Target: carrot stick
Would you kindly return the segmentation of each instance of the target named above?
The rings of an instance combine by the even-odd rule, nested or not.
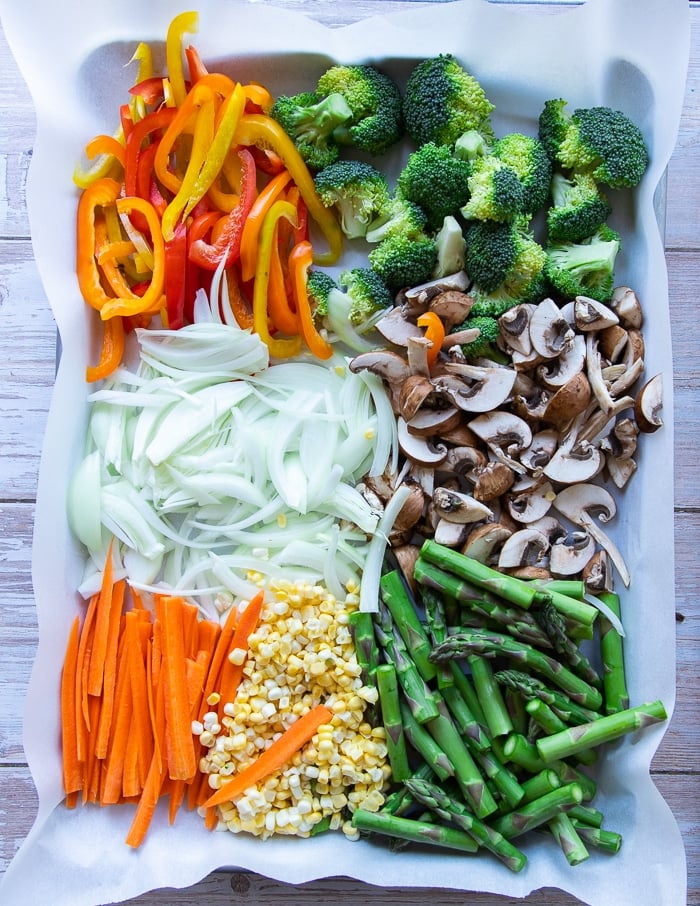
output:
[[[110,732],[113,717],[119,637],[122,605],[126,586],[126,582],[122,579],[115,584],[112,596],[108,634],[108,644],[105,652],[102,688],[102,706],[96,744],[96,757],[102,759],[106,758]]]
[[[127,659],[132,705],[132,725],[130,734],[136,741],[136,750],[138,754],[139,784],[136,793],[140,792],[141,787],[145,782],[153,751],[153,732],[151,724],[148,703],[147,675],[140,633],[139,617],[137,611],[130,611],[126,616]]]
[[[311,739],[321,724],[330,722],[332,715],[331,710],[320,703],[298,719],[250,765],[226,783],[205,801],[204,807],[209,808],[232,800],[241,795],[247,789],[282,767]]]
[[[131,691],[129,672],[128,644],[124,627],[119,648],[114,716],[108,754],[106,761],[106,774],[102,798],[102,804],[113,804],[118,803],[122,794],[124,767],[127,743],[130,733],[132,712]],[[126,628],[126,615],[122,620]]]
[[[223,664],[230,650],[230,646],[238,616],[236,608],[232,607],[229,611],[219,634],[218,641],[210,662],[208,675],[204,688],[200,710],[197,716],[202,719],[205,708],[205,704],[211,695],[218,689],[220,672]]]
[[[88,735],[85,783],[83,787],[83,802],[99,802],[101,779],[100,775],[102,762],[95,757],[95,747],[101,703],[100,697],[88,696],[89,722],[91,728]]]
[[[76,667],[76,671],[78,687],[76,705],[78,710],[77,717],[80,730],[78,734],[78,753],[80,760],[86,761],[86,750],[87,732],[90,728],[90,716],[89,712],[87,680],[88,674],[95,616],[99,595],[95,594],[90,599],[81,633]]]
[[[78,656],[80,618],[76,616],[71,626],[65,653],[61,682],[62,749],[63,780],[65,793],[74,793],[82,789],[83,781],[83,766],[78,757],[78,740],[76,720],[76,668]]]
[[[240,649],[247,650],[249,637],[257,626],[262,608],[264,595],[261,590],[250,601],[240,617],[231,642],[231,650]],[[219,686],[219,691],[221,696],[219,704],[219,717],[223,716],[223,709],[226,703],[233,702],[243,674],[243,663],[235,664],[227,657],[222,665]]]
[[[191,729],[191,720],[187,686],[184,641],[184,611],[179,600],[174,598],[164,604],[164,630],[163,634],[166,729],[168,760],[168,773],[171,779],[187,780],[195,774],[197,767],[194,745]]]
[[[102,687],[106,657],[109,640],[109,631],[111,623],[111,611],[114,586],[112,553],[114,540],[112,536],[108,549],[96,610],[94,636],[90,658],[87,687],[88,693],[96,696],[100,694]]]

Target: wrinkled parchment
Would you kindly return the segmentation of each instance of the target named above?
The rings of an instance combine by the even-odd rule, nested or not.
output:
[[[588,861],[572,870],[552,841],[534,834],[525,846],[530,863],[516,876],[488,856],[474,857],[408,849],[394,855],[381,846],[328,834],[309,840],[267,840],[206,831],[199,816],[182,811],[172,828],[160,811],[143,847],[134,853],[123,843],[133,807],[65,809],[61,804],[58,697],[61,661],[70,622],[80,605],[75,592],[81,573],[81,556],[66,526],[65,493],[70,472],[81,454],[86,413],[85,350],[96,351],[87,310],[81,302],[73,269],[76,193],[70,176],[87,140],[98,132],[112,132],[134,70],[126,66],[139,40],[153,41],[160,56],[168,22],[183,7],[171,1],[0,0],[3,24],[37,107],[38,131],[27,193],[36,260],[60,331],[63,351],[47,427],[36,514],[34,573],[40,640],[26,704],[25,748],[40,800],[35,825],[3,879],[0,901],[7,906],[44,902],[59,906],[90,906],[123,901],[153,888],[190,886],[218,867],[242,867],[292,884],[339,873],[377,885],[454,888],[522,896],[540,887],[558,887],[595,906],[681,906],[685,901],[685,859],[678,827],[649,777],[649,765],[665,729],[660,726],[612,746],[596,770],[600,791],[595,804],[605,813],[605,826],[623,833],[623,849],[612,859],[594,851]],[[632,283],[646,309],[647,375],[664,372],[665,427],[642,444],[639,469],[623,498],[613,531],[632,571],[633,586],[623,597],[629,689],[634,705],[661,697],[671,713],[675,697],[672,477],[672,368],[666,273],[656,200],[677,135],[688,55],[688,0],[596,0],[546,16],[535,5],[519,9],[478,0],[440,3],[331,30],[285,9],[218,0],[206,0],[194,42],[211,69],[221,68],[242,80],[258,79],[274,92],[306,89],[330,62],[382,61],[382,67],[402,78],[420,58],[451,51],[479,78],[496,106],[496,131],[532,131],[545,99],[564,96],[572,107],[605,104],[623,109],[642,127],[651,151],[652,163],[635,197],[616,192],[612,222],[626,238],[618,260],[619,281]]]

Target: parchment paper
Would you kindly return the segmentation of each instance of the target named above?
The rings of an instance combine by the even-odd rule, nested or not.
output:
[[[62,806],[58,708],[59,674],[69,623],[81,605],[75,592],[81,573],[81,555],[66,526],[65,494],[68,478],[81,452],[86,413],[84,368],[91,341],[90,320],[78,292],[73,269],[76,193],[70,176],[87,140],[100,131],[110,132],[134,72],[127,64],[139,40],[154,41],[161,50],[168,23],[184,7],[170,0],[148,3],[138,0],[0,0],[3,25],[36,104],[39,125],[27,193],[36,260],[60,331],[63,351],[48,422],[39,485],[34,546],[34,578],[39,625],[39,647],[26,701],[25,749],[40,800],[36,823],[2,880],[0,901],[6,906],[45,902],[58,906],[93,906],[126,900],[153,888],[190,886],[217,867],[240,867],[292,883],[341,874],[378,885],[455,888],[521,897],[540,887],[558,887],[595,906],[682,906],[686,898],[685,856],[676,822],[649,777],[649,764],[665,730],[661,726],[619,742],[600,760],[596,773],[605,825],[623,834],[623,849],[613,858],[597,853],[577,868],[569,867],[554,843],[536,835],[524,846],[530,863],[516,876],[487,856],[474,857],[412,849],[393,854],[384,847],[328,834],[309,840],[267,840],[206,831],[199,816],[182,811],[172,828],[160,811],[142,849],[133,853],[123,842],[132,814],[132,806],[67,810]],[[651,151],[652,163],[635,197],[616,192],[612,222],[626,238],[618,260],[618,281],[633,284],[645,308],[646,374],[664,372],[664,429],[643,442],[638,471],[623,497],[613,531],[632,571],[633,586],[623,597],[629,689],[634,705],[661,697],[671,713],[675,694],[672,458],[672,368],[666,268],[654,200],[676,140],[688,57],[688,0],[596,0],[546,16],[535,5],[519,9],[478,0],[441,3],[331,30],[290,11],[221,0],[207,0],[200,12],[200,30],[193,40],[212,70],[219,66],[242,80],[259,79],[274,92],[306,88],[330,62],[377,61],[400,78],[420,59],[442,52],[454,52],[483,85],[497,109],[496,131],[532,131],[545,99],[562,96],[574,107],[607,104],[624,110],[642,127]]]

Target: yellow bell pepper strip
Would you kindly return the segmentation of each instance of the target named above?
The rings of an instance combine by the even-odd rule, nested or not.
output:
[[[166,37],[166,64],[173,97],[176,106],[181,106],[187,93],[182,56],[183,51],[182,47],[184,35],[197,32],[199,23],[198,13],[194,11],[187,11],[175,16],[170,22]]]
[[[318,332],[315,325],[307,291],[307,281],[308,271],[313,262],[313,249],[311,243],[307,241],[302,241],[293,247],[289,256],[289,269],[294,291],[294,300],[301,329],[304,340],[309,349],[317,358],[324,359],[330,358],[333,352],[332,346]]]
[[[198,84],[191,93],[194,99],[193,103],[198,112],[195,118],[192,143],[184,176],[174,196],[162,216],[162,230],[164,239],[168,241],[173,238],[175,228],[179,221],[186,216],[185,210],[195,195],[198,176],[205,162],[214,137],[215,115],[215,96],[209,87]],[[154,159],[154,164],[158,159],[158,150]],[[200,198],[195,198],[193,207]],[[201,90],[201,100],[198,96]]]
[[[205,136],[202,136],[203,124],[211,122],[210,142],[213,132],[215,92],[201,80],[177,109],[175,115],[158,144],[158,148],[154,160],[154,168],[156,176],[164,186],[176,195],[181,191],[182,180],[171,168],[171,155],[178,139],[186,132],[194,132],[193,146],[192,151],[202,154],[198,166],[193,166],[192,153],[188,153],[187,172],[192,183],[203,159]],[[196,125],[200,123],[200,134],[199,139],[202,145],[199,149],[195,148],[198,138]],[[205,119],[200,122],[200,115],[204,107]]]
[[[129,316],[140,312],[153,310],[160,305],[164,288],[165,266],[165,249],[158,214],[149,202],[137,197],[117,198],[116,205],[119,214],[130,214],[135,211],[141,214],[148,224],[153,250],[153,269],[149,286],[142,297],[131,292],[118,298],[110,298],[100,309],[101,319],[106,320],[116,316]]]
[[[101,352],[98,364],[94,366],[88,366],[86,370],[86,381],[92,383],[107,377],[118,367],[124,354],[125,342],[125,334],[123,320],[119,317],[115,317],[104,322]]]
[[[242,233],[244,225],[256,197],[256,171],[254,159],[247,149],[243,148],[238,151],[242,166],[240,197],[240,203],[226,217],[222,231],[214,243],[208,243],[203,239],[198,239],[193,242],[189,251],[189,257],[192,262],[207,270],[215,270],[219,263],[225,259],[227,268],[239,258]]]
[[[338,220],[332,210],[323,206],[317,194],[312,176],[292,141],[279,124],[270,117],[262,114],[245,114],[240,120],[235,139],[239,144],[271,149],[281,158],[299,189],[311,217],[318,226],[328,245],[328,250],[321,252],[314,248],[314,262],[319,265],[332,265],[339,259],[343,248],[343,236]]]
[[[445,328],[443,323],[439,316],[433,311],[426,311],[417,318],[417,325],[425,328],[425,338],[431,341],[432,345],[427,351],[427,361],[429,368],[435,363],[440,352],[445,336]]]
[[[126,137],[121,123],[112,136],[98,136],[86,145],[86,155],[93,165],[85,169],[77,165],[73,173],[73,181],[78,188],[84,189],[92,183],[101,178],[112,176],[117,164],[124,165]]]
[[[270,334],[268,326],[268,309],[270,266],[275,235],[275,228],[279,220],[284,217],[295,222],[296,210],[293,205],[283,200],[276,200],[266,214],[262,224],[256,267],[253,294],[253,329],[267,346],[271,357],[278,358],[287,358],[299,354],[302,347],[301,336],[286,338],[273,338]]]
[[[281,333],[289,335],[298,335],[300,331],[299,320],[288,295],[282,258],[282,242],[281,235],[285,232],[280,228],[284,225],[281,220],[276,224],[271,251],[268,297],[268,311],[273,327]]]
[[[187,217],[196,205],[204,196],[221,170],[232,144],[233,138],[238,121],[242,114],[245,102],[242,86],[236,85],[232,93],[224,100],[216,119],[216,129],[214,137],[206,154],[205,160],[190,191],[190,197],[183,211],[183,217]]]
[[[258,83],[247,83],[244,87],[245,95],[246,99],[249,103],[249,107],[258,108],[254,110],[247,108],[248,112],[261,112],[267,115],[274,104],[274,99],[268,89]]]
[[[259,237],[265,216],[291,179],[291,174],[285,170],[271,179],[260,191],[246,219],[243,229],[240,255],[242,280],[246,282],[254,277],[255,271]]]
[[[144,42],[140,42],[129,63],[137,61],[139,65],[136,80],[136,86],[142,86],[153,79],[153,60],[151,46]],[[132,121],[137,122],[144,118],[147,112],[147,105],[156,103],[156,99],[147,97],[145,93],[133,86],[130,92],[133,96],[129,105]],[[163,94],[162,80],[158,80],[160,84],[157,89],[161,98]]]
[[[98,209],[114,204],[120,195],[121,189],[120,183],[108,177],[104,177],[88,185],[81,194],[78,203],[76,229],[76,271],[79,287],[84,300],[93,308],[100,310],[108,303],[112,301],[112,297],[107,294],[102,285],[101,272],[96,259],[96,214]]]

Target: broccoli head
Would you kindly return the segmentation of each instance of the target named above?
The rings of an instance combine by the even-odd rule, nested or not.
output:
[[[472,167],[469,162],[455,156],[450,147],[428,142],[409,155],[408,159],[397,180],[397,189],[404,197],[420,206],[426,214],[428,227],[431,231],[440,229],[446,216],[456,214],[465,203],[469,195],[468,182]]]
[[[369,64],[357,65],[337,65],[330,68],[322,75],[317,84],[317,92],[323,96],[337,94],[342,95],[353,114],[335,130],[334,139],[338,144],[350,146],[372,155],[382,155],[403,136],[403,111],[401,93],[396,83],[389,76]]]
[[[304,161],[311,169],[319,170],[333,163],[339,156],[339,148],[333,136],[334,130],[352,117],[352,110],[341,94],[331,94],[324,96],[315,92],[305,92],[291,96],[280,96],[272,106],[270,114],[291,138]]]
[[[464,322],[454,329],[454,332],[471,329],[478,329],[480,333],[476,339],[468,343],[461,345],[461,350],[467,359],[486,358],[505,364],[508,360],[502,351],[498,348],[497,343],[500,333],[499,323],[496,316],[480,315],[470,315]]]
[[[480,83],[464,69],[452,54],[441,54],[419,63],[410,73],[405,87],[403,109],[406,130],[415,143],[420,146],[428,142],[453,146],[463,133],[476,129],[488,142],[494,137],[490,118],[494,106],[488,99]]]
[[[545,143],[554,159],[565,169],[588,173],[599,183],[617,189],[637,186],[648,166],[649,157],[642,131],[623,112],[606,106],[577,109],[568,117],[564,102],[557,100],[551,110],[559,108],[556,116],[551,113],[546,118],[549,124]],[[563,122],[567,127],[562,131]]]
[[[524,217],[506,223],[482,222],[471,225],[466,232],[466,248],[465,267],[474,284],[470,292],[476,300],[471,312],[472,316],[485,315],[496,317],[517,303],[537,300],[542,296],[545,285],[545,251],[534,238]]]
[[[469,198],[460,209],[463,216],[469,220],[503,222],[511,220],[524,211],[524,188],[516,171],[493,154],[476,159],[471,169],[471,174],[468,179]]]
[[[552,204],[547,210],[547,235],[550,242],[566,241],[571,242],[580,242],[595,233],[597,229],[605,223],[611,212],[611,207],[591,175],[575,173],[569,178],[560,172],[554,172],[551,182],[551,192]]]
[[[314,320],[318,321],[324,318],[328,312],[328,302],[330,291],[337,288],[337,284],[331,275],[324,271],[312,268],[308,271],[306,289]]]
[[[375,322],[393,302],[391,293],[378,274],[369,268],[359,267],[342,271],[337,282],[326,272],[313,269],[308,272],[307,291],[316,325],[328,331],[334,341],[356,352],[369,351],[374,345],[362,335],[373,328]]]
[[[354,327],[359,328],[366,324],[374,315],[385,310],[393,305],[393,298],[387,286],[376,271],[365,267],[356,267],[342,272],[339,277],[339,284],[350,300],[348,319]]]
[[[437,253],[435,242],[429,237],[423,234],[410,238],[400,233],[386,238],[372,249],[369,254],[369,263],[381,278],[393,294],[400,289],[419,285],[430,280],[437,261]]]
[[[552,173],[552,165],[544,144],[537,138],[518,132],[511,132],[497,140],[493,147],[493,154],[516,172],[523,188],[523,202],[522,209],[525,214],[533,214],[543,207],[548,200]]]
[[[551,243],[546,246],[545,274],[552,287],[568,301],[581,294],[605,303],[611,299],[614,286],[614,270],[615,262],[621,243],[619,233],[604,224],[593,234],[581,243],[565,242]]]
[[[339,160],[317,173],[314,180],[316,189],[323,205],[328,208],[334,208],[337,212],[343,233],[349,238],[364,237],[370,222],[389,203],[390,193],[386,177],[370,164],[355,160]]]
[[[392,194],[386,204],[378,213],[376,217],[369,226],[364,238],[371,243],[377,243],[393,235],[402,235],[408,238],[412,238],[424,233],[427,225],[427,216],[420,206],[405,198],[399,193]]]

